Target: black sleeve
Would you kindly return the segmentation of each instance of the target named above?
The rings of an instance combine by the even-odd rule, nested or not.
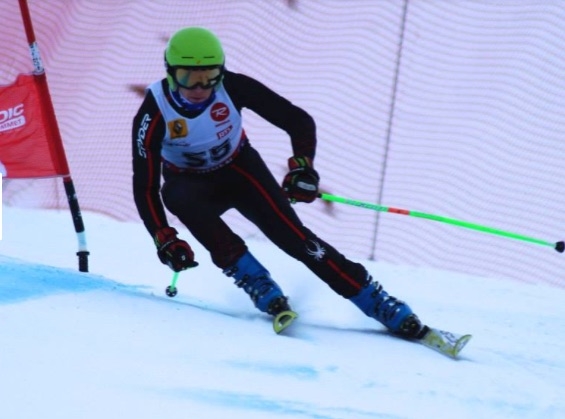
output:
[[[154,97],[149,91],[133,120],[132,133],[133,187],[134,200],[140,216],[149,233],[153,236],[158,228],[168,226],[166,216],[160,195],[161,167],[161,145],[165,131],[165,123]]]
[[[260,82],[246,75],[226,71],[224,79],[224,85],[234,104],[238,109],[247,108],[253,111],[267,121],[285,131],[289,134],[294,155],[314,158],[316,147],[316,128],[314,119],[304,110],[278,94]]]

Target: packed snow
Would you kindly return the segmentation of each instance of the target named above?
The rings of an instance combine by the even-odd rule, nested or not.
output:
[[[522,283],[502,278],[478,277],[414,266],[398,266],[379,261],[362,261],[390,293],[407,301],[426,323],[449,331],[473,334],[473,338],[456,361],[420,345],[390,336],[384,328],[331,290],[300,264],[260,237],[248,241],[249,247],[282,286],[300,317],[284,335],[275,335],[269,317],[256,311],[248,297],[212,264],[207,253],[183,229],[180,234],[193,245],[200,265],[179,275],[177,297],[169,298],[164,293],[173,273],[159,262],[151,240],[141,223],[122,223],[92,212],[83,214],[90,253],[90,273],[78,273],[75,235],[69,212],[3,207],[3,238],[0,244],[0,419],[116,419],[301,418],[324,419],[406,418],[565,418],[565,291],[560,288]]]

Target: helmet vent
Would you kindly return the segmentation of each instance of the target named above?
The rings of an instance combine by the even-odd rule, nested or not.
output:
[[[193,56],[181,56],[181,58],[186,59],[194,59],[197,57]],[[212,56],[205,56],[202,58],[207,59],[211,59],[217,57],[214,55],[210,55]]]

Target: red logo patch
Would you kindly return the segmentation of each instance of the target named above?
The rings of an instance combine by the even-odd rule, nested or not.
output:
[[[211,107],[210,113],[211,117],[214,121],[219,122],[223,121],[229,117],[229,113],[230,113],[229,109],[226,104],[220,102],[215,104]]]

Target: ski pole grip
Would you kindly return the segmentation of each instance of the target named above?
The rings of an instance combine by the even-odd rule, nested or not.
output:
[[[555,250],[560,253],[563,253],[565,250],[565,243],[564,241],[560,241],[555,244]]]

